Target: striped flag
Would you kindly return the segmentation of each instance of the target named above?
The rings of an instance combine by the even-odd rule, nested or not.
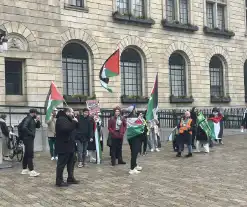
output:
[[[127,118],[127,139],[131,139],[137,136],[142,134],[143,132],[144,134],[144,123],[138,118]]]
[[[97,124],[95,122],[94,124],[94,128],[95,142],[97,155],[96,160],[97,158],[97,164],[100,164],[102,159],[102,151],[100,141],[100,135],[97,128]]]
[[[63,103],[64,99],[63,97],[59,92],[54,82],[52,82],[50,88],[49,92],[48,93],[45,105],[46,109],[46,116],[45,120],[47,121],[50,120],[52,112],[57,106]]]
[[[101,69],[99,75],[100,82],[103,87],[110,92],[112,92],[112,89],[108,87],[109,79],[110,78],[116,76],[120,75],[119,74],[120,56],[120,52],[118,48],[107,60],[106,60]]]

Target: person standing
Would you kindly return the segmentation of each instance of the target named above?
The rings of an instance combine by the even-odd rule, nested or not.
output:
[[[137,134],[130,138],[128,138],[128,134],[127,133],[128,142],[130,147],[131,153],[131,158],[130,169],[129,174],[133,175],[134,174],[139,174],[141,170],[142,172],[142,167],[141,167],[137,165],[137,161],[138,153],[140,149],[140,145],[141,141],[144,131],[144,123],[141,117],[139,115],[138,118],[135,122],[136,124],[138,121],[138,125],[143,125],[143,132],[139,134]],[[135,118],[137,117],[136,108],[134,104],[133,106],[129,107],[130,112],[131,111],[127,119]],[[129,128],[129,123],[128,126]]]
[[[192,127],[192,148],[195,149],[196,149],[195,143],[197,131],[197,108],[195,107],[193,107],[191,111]]]
[[[179,146],[178,152],[176,156],[179,157],[181,157],[181,152],[183,148],[184,144],[186,144],[188,148],[188,155],[185,156],[188,157],[192,157],[192,119],[190,117],[190,112],[188,111],[186,111],[183,118],[181,120],[178,126],[179,131],[179,135],[177,139]]]
[[[78,153],[78,167],[80,168],[85,166],[85,162],[88,145],[89,141],[93,142],[93,129],[92,124],[89,117],[89,110],[86,108],[85,107],[82,111],[82,115],[79,116],[77,131],[76,140],[77,147]]]
[[[48,126],[47,130],[48,140],[50,150],[51,160],[58,159],[55,148],[56,134],[55,129],[56,121],[57,109],[54,109],[52,113],[51,119],[46,122],[46,123]]]
[[[146,153],[147,148],[148,138],[147,139],[148,134],[148,130],[147,123],[145,119],[146,115],[146,111],[144,117],[142,113],[139,114],[140,119],[143,121],[144,127],[144,131],[143,135],[141,139],[140,148],[140,154],[144,156],[148,153]]]
[[[21,124],[21,127],[19,131],[21,132],[21,135],[18,135],[22,137],[23,141],[25,147],[23,160],[22,165],[23,165],[23,169],[21,173],[22,175],[28,174],[32,177],[35,177],[40,175],[41,174],[35,171],[34,170],[33,160],[34,152],[34,140],[36,133],[36,128],[40,128],[41,125],[39,116],[37,115],[38,113],[37,109],[30,109],[29,113],[30,114],[25,117]]]
[[[55,126],[56,134],[56,140],[55,147],[58,154],[58,157],[56,173],[56,186],[60,187],[64,187],[69,185],[67,184],[78,184],[79,182],[74,177],[75,152],[75,142],[73,134],[75,131],[78,122],[76,118],[74,118],[73,109],[71,108],[66,108],[62,111],[59,111],[57,115],[56,128]],[[63,181],[63,172],[66,165],[67,165],[67,170],[68,174],[67,183]]]
[[[10,148],[9,137],[10,135],[9,130],[6,124],[6,115],[4,114],[3,113],[0,117],[0,125],[3,137],[2,148],[3,156],[3,160],[7,161],[11,161],[12,159],[9,157],[10,153]]]
[[[120,107],[116,107],[114,110],[114,116],[109,119],[108,123],[108,127],[109,133],[111,137],[111,162],[112,166],[115,166],[116,164],[116,159],[118,159],[118,164],[125,164],[127,163],[123,161],[122,154],[122,150],[123,138],[127,127],[125,118],[120,115],[121,110]]]

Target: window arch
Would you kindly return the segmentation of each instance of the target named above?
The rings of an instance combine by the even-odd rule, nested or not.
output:
[[[247,59],[244,64],[244,82],[245,96],[245,100],[247,103]]]
[[[221,59],[216,55],[215,55],[211,58],[209,66],[210,72],[210,95],[213,96],[217,96],[219,97],[224,96],[224,89],[223,72],[223,64]]]
[[[87,50],[81,45],[77,43],[68,43],[64,48],[62,52],[63,74],[63,87],[64,95],[73,95],[78,94],[87,96],[88,94],[89,96],[89,58]]]
[[[171,95],[176,96],[186,96],[186,62],[184,58],[180,53],[176,52],[172,54],[169,59],[169,63],[170,81],[170,89]]]
[[[122,95],[135,96],[141,96],[142,94],[142,60],[140,55],[135,49],[131,48],[127,48],[122,52],[120,60],[121,72]]]

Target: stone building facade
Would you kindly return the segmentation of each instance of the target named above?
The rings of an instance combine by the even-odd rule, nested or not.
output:
[[[146,107],[146,97],[150,94],[157,72],[159,79],[159,100],[160,108],[190,107],[194,105],[199,106],[244,106],[247,86],[244,75],[247,80],[247,53],[246,20],[247,2],[240,0],[107,0],[0,0],[0,27],[7,32],[9,43],[8,51],[0,54],[0,105],[15,105],[43,106],[46,98],[51,81],[54,81],[70,105],[82,106],[86,97],[95,95],[100,102],[101,107],[108,108],[118,105],[136,102],[142,107]],[[115,93],[109,93],[99,84],[99,72],[104,62],[118,47],[121,52],[121,75],[111,79],[109,84]]]

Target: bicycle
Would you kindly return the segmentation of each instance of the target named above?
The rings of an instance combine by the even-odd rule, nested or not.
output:
[[[13,133],[14,129],[13,131],[14,127],[12,126],[11,125],[10,135],[7,145],[10,150],[11,150],[11,154],[9,156],[12,160],[16,155],[17,161],[21,162],[23,160],[24,154],[24,145],[22,140],[20,140],[17,134]]]

